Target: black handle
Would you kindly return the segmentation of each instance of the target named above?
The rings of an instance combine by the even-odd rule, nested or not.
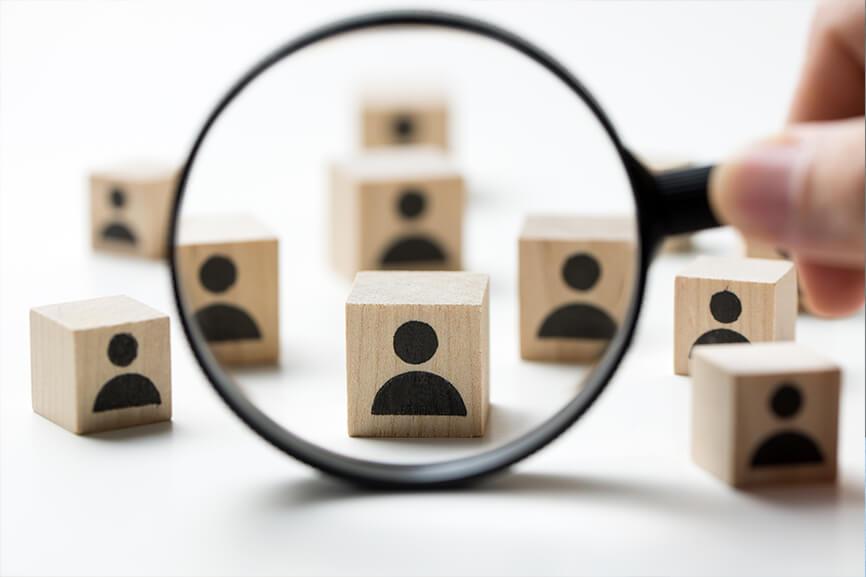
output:
[[[708,188],[712,165],[691,168],[672,170],[655,174],[655,185],[661,205],[659,211],[666,235],[682,234],[720,226],[709,205]]]

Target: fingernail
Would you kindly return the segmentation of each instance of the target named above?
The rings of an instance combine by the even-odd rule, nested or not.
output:
[[[711,184],[711,200],[719,218],[724,222],[735,226],[748,235],[765,239],[783,239],[795,218],[796,201],[807,163],[807,150],[798,142],[789,140],[758,144],[730,162],[722,165],[714,172]]]

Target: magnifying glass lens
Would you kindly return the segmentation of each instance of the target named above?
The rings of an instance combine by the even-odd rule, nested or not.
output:
[[[407,26],[349,32],[308,46],[264,71],[231,102],[207,135],[190,170],[178,213],[175,254],[179,293],[193,346],[213,379],[229,390],[232,403],[266,415],[268,429],[341,456],[388,464],[428,464],[487,454],[519,440],[556,416],[581,393],[624,326],[635,293],[639,248],[632,189],[616,146],[591,108],[556,75],[507,45],[479,35],[435,27]]]

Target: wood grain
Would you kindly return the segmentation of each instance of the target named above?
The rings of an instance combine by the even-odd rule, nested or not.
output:
[[[692,457],[697,464],[728,484],[738,487],[769,484],[807,482],[832,482],[836,477],[840,370],[835,364],[823,358],[804,346],[791,342],[767,342],[752,344],[730,344],[696,348],[691,361],[693,386],[692,401]],[[754,467],[751,460],[760,446],[778,433],[801,433],[814,442],[822,454],[823,462]],[[792,385],[802,394],[802,406],[791,416],[780,416],[771,410],[773,397],[783,385]]]
[[[489,404],[489,361],[488,276],[482,274],[459,272],[396,272],[362,272],[357,275],[346,305],[347,387],[348,403],[348,433],[352,436],[395,437],[477,437],[485,434]],[[374,415],[372,409],[376,395],[389,379],[412,371],[424,371],[443,377],[459,392],[467,411],[465,416],[439,415]],[[430,360],[412,365],[398,357],[395,348],[395,332],[407,321],[419,321],[433,328],[438,339],[438,347]]]
[[[691,263],[675,278],[674,303],[674,373],[687,376],[689,368],[689,354],[698,338],[713,330],[731,331],[744,337],[750,342],[794,340],[797,311],[797,284],[793,266],[788,261],[701,256]],[[732,293],[739,300],[741,311],[736,320],[722,322],[714,318],[711,312],[711,303],[715,294]]]
[[[77,434],[89,433],[169,420],[172,414],[171,368],[168,317],[128,297],[115,296],[34,308],[30,311],[31,333],[31,382],[33,411]],[[103,386],[115,376],[131,373],[142,375],[151,381],[159,393],[161,403],[98,412],[94,412],[94,403]],[[109,342],[118,334],[130,334],[137,342],[137,354],[127,366],[117,366],[108,359]]]

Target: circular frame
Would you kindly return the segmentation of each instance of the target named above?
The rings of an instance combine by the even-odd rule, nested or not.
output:
[[[172,286],[182,326],[197,361],[217,393],[236,415],[265,440],[289,455],[328,474],[359,484],[387,488],[441,487],[475,480],[502,470],[525,458],[551,442],[579,419],[602,393],[631,341],[643,298],[648,264],[653,249],[662,235],[651,198],[655,191],[647,171],[623,146],[609,119],[586,88],[562,65],[546,52],[513,33],[483,21],[455,14],[429,11],[392,11],[347,18],[315,29],[283,45],[265,57],[240,78],[219,101],[198,133],[181,172],[172,211],[169,238]],[[640,244],[633,296],[622,327],[579,394],[549,419],[522,436],[494,449],[472,456],[425,464],[389,464],[349,457],[316,445],[286,430],[250,402],[234,381],[224,373],[210,352],[181,295],[176,249],[179,215],[189,176],[202,144],[216,121],[237,96],[260,75],[281,60],[319,41],[364,29],[400,26],[420,26],[444,28],[476,34],[508,46],[539,64],[555,76],[588,106],[616,148],[628,175],[635,201]]]

